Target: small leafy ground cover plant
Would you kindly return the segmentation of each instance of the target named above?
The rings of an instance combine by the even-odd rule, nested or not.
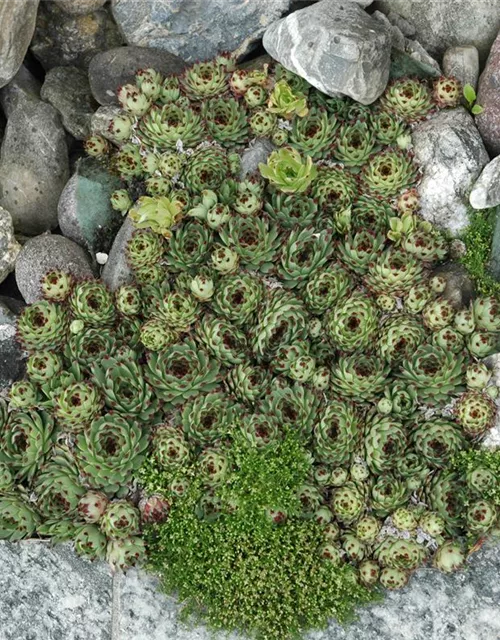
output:
[[[85,148],[122,178],[124,186],[112,195],[112,204],[137,226],[126,249],[134,280],[112,292],[98,280],[75,281],[68,273],[50,272],[42,280],[44,299],[25,308],[18,322],[18,340],[29,353],[26,378],[13,384],[0,412],[0,538],[14,540],[35,536],[74,541],[76,552],[91,559],[106,558],[115,570],[145,562],[185,604],[184,614],[204,618],[213,628],[236,629],[261,638],[285,639],[333,618],[348,619],[356,606],[377,598],[381,588],[404,587],[413,571],[425,563],[450,572],[463,566],[469,551],[498,528],[499,452],[480,452],[480,441],[495,422],[497,389],[482,359],[499,349],[500,309],[495,297],[479,297],[466,308],[455,308],[443,295],[446,282],[432,270],[448,258],[448,242],[438,230],[418,217],[418,171],[411,154],[410,124],[460,101],[461,89],[454,79],[439,78],[433,85],[409,77],[392,82],[378,102],[370,106],[324,95],[277,64],[246,72],[236,68],[229,56],[193,65],[182,76],[165,78],[148,68],[117,93],[123,112],[114,118],[107,137],[91,136]],[[240,152],[260,136],[272,139],[275,149],[253,174],[241,177]]]

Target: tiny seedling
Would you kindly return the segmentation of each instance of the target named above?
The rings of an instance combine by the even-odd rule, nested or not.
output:
[[[463,94],[466,101],[468,110],[474,115],[478,115],[484,111],[484,109],[481,105],[475,104],[476,99],[477,97],[475,89],[469,84],[465,84],[463,88]]]

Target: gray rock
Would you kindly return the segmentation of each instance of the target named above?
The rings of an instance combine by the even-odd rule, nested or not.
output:
[[[417,125],[413,130],[412,135],[416,161],[420,165],[423,175],[418,189],[420,197],[421,213],[424,218],[455,235],[459,234],[468,225],[467,208],[467,194],[489,159],[480,136],[469,113],[463,107],[454,109],[444,110],[434,117]]]
[[[51,269],[60,269],[72,274],[76,278],[84,278],[93,277],[93,272],[88,254],[82,247],[67,238],[58,235],[44,234],[28,240],[23,246],[18,256],[15,269],[15,276],[18,287],[25,301],[29,304],[42,298],[40,283],[41,278]]]
[[[3,594],[0,603],[1,640],[111,640],[111,627],[112,577],[106,564],[98,562],[92,563],[76,556],[69,545],[58,545],[54,547],[48,543],[33,540],[17,543],[0,542],[0,588]]]
[[[28,235],[34,235],[57,226],[57,203],[61,192],[68,178],[68,154],[65,134],[58,112],[50,105],[25,91],[17,91],[15,97],[7,97],[10,106],[7,125],[0,153],[0,205],[9,211],[12,216],[16,232]],[[0,93],[9,92],[9,88],[4,88]]]
[[[447,48],[461,45],[465,43],[476,46],[483,61],[486,57],[490,47],[497,34],[500,24],[500,6],[498,0],[476,0],[472,3],[468,0],[419,0],[417,5],[413,0],[377,0],[376,6],[387,14],[395,12],[415,27],[416,37],[430,54],[439,58]]]
[[[133,274],[128,264],[126,256],[126,245],[135,229],[131,220],[126,218],[116,237],[109,253],[108,259],[102,270],[101,277],[104,283],[113,291],[125,284],[129,284],[133,279]]]
[[[90,135],[90,123],[91,117],[97,106],[93,100],[88,79],[86,72],[76,67],[68,66],[66,67],[55,67],[47,73],[41,91],[41,97],[60,112],[64,128],[75,138],[82,140]]]
[[[436,268],[431,275],[438,275],[445,278],[446,282],[446,287],[441,296],[448,301],[457,309],[467,306],[472,299],[475,293],[475,287],[466,269],[459,263],[450,262]]]
[[[34,99],[40,99],[40,94],[41,84],[28,70],[24,65],[21,65],[17,73],[11,81],[4,87],[0,91],[0,103],[3,109],[5,115],[8,119],[12,112],[23,106],[26,102],[30,103]]]
[[[479,79],[477,95],[477,103],[483,107],[484,111],[476,117],[476,123],[486,146],[491,156],[500,155],[500,31],[492,47],[484,69]]]
[[[376,19],[384,23],[391,33],[391,39],[392,45],[390,75],[391,79],[409,76],[428,77],[437,77],[442,73],[438,62],[431,57],[418,41],[409,39],[406,34],[412,31],[406,21],[396,14],[390,12],[388,16],[377,10],[371,15]]]
[[[122,44],[123,40],[108,10],[102,9],[81,15],[70,15],[64,11],[55,2],[42,2],[38,13],[36,30],[31,46],[31,51],[40,62],[46,70],[59,66],[73,65],[87,70],[91,59],[99,52]]]
[[[35,29],[37,11],[39,0],[3,0],[0,4],[0,87],[4,86],[14,77],[23,61]]]
[[[16,326],[17,318],[25,304],[21,302],[5,296],[0,296],[0,390],[6,389],[14,381],[22,377],[24,373],[26,356],[20,347],[16,339]]]
[[[291,0],[205,0],[201,2],[177,0],[112,0],[112,9],[114,17],[129,44],[160,49],[171,52],[190,62],[210,59],[222,51],[233,51],[240,55],[247,53],[252,44],[261,37],[266,27],[279,18],[290,8]]]
[[[266,163],[267,159],[271,152],[275,149],[275,145],[268,138],[259,138],[247,149],[241,154],[241,167],[239,179],[244,180],[246,176],[253,174],[258,170],[259,163]]]
[[[329,95],[345,94],[364,104],[369,104],[376,100],[385,89],[389,75],[391,42],[391,34],[387,27],[367,14],[357,4],[335,0],[322,0],[317,3],[298,11],[271,25],[264,34],[263,44],[269,54],[289,69],[308,80],[310,84]]]
[[[500,157],[499,155],[486,165],[478,179],[475,183],[470,194],[469,199],[471,206],[475,209],[484,209],[496,206],[500,204]]]
[[[122,186],[119,178],[110,174],[107,168],[93,158],[82,158],[78,162],[74,173],[63,190],[58,205],[58,215],[59,227],[64,235],[87,249],[93,254],[108,251],[115,235],[122,222],[121,214],[113,210],[110,203],[111,193]]]
[[[110,133],[109,128],[111,122],[114,117],[122,113],[122,109],[120,107],[113,105],[108,106],[102,106],[97,109],[92,116],[90,124],[91,135],[101,135],[112,142],[116,141],[113,135]]]
[[[103,7],[107,0],[53,0],[62,10],[69,14],[76,15],[82,15],[90,13]]]
[[[469,84],[476,88],[479,74],[479,56],[477,48],[471,45],[452,47],[446,50],[443,57],[443,70],[445,75],[457,78],[463,85]]]
[[[152,68],[165,75],[181,73],[186,65],[179,57],[167,51],[134,46],[119,47],[97,54],[91,61],[89,68],[89,77],[91,89],[95,99],[102,105],[118,104],[116,93],[118,88],[126,83],[135,83],[135,74],[139,69]]]
[[[14,237],[14,232],[12,218],[9,212],[0,207],[0,282],[3,282],[10,272],[14,271],[15,262],[21,246]]]

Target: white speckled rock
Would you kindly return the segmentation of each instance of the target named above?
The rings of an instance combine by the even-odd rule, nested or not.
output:
[[[77,278],[86,278],[93,277],[93,271],[88,254],[84,249],[74,242],[63,236],[47,234],[43,234],[27,241],[19,253],[15,268],[16,283],[25,301],[29,304],[42,298],[40,283],[41,278],[51,269],[60,269],[70,273]]]
[[[253,43],[261,37],[266,27],[279,18],[288,10],[291,4],[291,0],[205,0],[201,1],[169,0],[112,0],[112,9],[115,20],[129,44],[160,49],[173,53],[190,62],[210,59],[222,51],[235,51],[240,55],[245,54]]]
[[[107,0],[53,0],[62,10],[69,14],[76,15],[82,15],[90,13],[100,8],[105,4]]]
[[[22,63],[34,32],[39,0],[1,0],[0,5],[0,87],[4,86],[14,77]]]
[[[500,156],[498,156],[486,165],[478,179],[474,185],[470,194],[469,200],[471,205],[474,209],[483,209],[493,207],[500,204]]]
[[[443,70],[445,75],[456,77],[463,85],[470,84],[476,89],[479,73],[479,55],[476,47],[471,45],[452,47],[447,49],[443,57]]]
[[[356,3],[334,0],[322,0],[317,3],[295,12],[270,26],[264,34],[263,44],[268,53],[289,69],[306,79],[311,84],[328,95],[345,94],[364,104],[369,104],[375,101],[385,89],[389,75],[391,43],[391,33],[386,25],[370,16]]]
[[[47,543],[32,541],[13,544],[1,541],[0,546],[0,588],[2,595],[0,602],[0,640],[111,640],[111,620],[112,580],[108,566],[103,563],[92,563],[77,557],[67,544],[52,547]]]
[[[489,159],[483,143],[471,116],[463,107],[441,111],[438,115],[417,125],[412,133],[415,157],[423,172],[423,177],[418,188],[420,197],[421,213],[424,218],[455,235],[459,234],[468,225],[467,210],[467,194]]]

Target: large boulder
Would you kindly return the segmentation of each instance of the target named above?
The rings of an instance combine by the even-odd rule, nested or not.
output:
[[[396,12],[415,27],[415,35],[418,40],[432,55],[440,57],[447,48],[464,44],[470,44],[476,46],[482,59],[486,58],[490,47],[497,34],[500,24],[500,13],[498,0],[426,0],[377,0],[376,7],[387,13]]]
[[[4,86],[14,77],[22,63],[34,32],[39,0],[1,0],[0,5],[0,87]]]
[[[459,108],[441,111],[438,115],[417,125],[412,133],[415,157],[422,170],[423,176],[418,188],[420,197],[421,213],[424,218],[455,235],[459,234],[468,225],[467,208],[467,196],[470,189],[489,160],[488,155],[471,115],[463,108]]]
[[[152,68],[166,76],[182,72],[186,65],[179,57],[167,51],[134,46],[125,46],[111,49],[97,54],[91,61],[89,68],[89,77],[91,89],[94,97],[101,105],[118,104],[116,93],[119,87],[128,83],[135,83],[135,73],[141,69]]]
[[[126,251],[126,247],[135,229],[131,220],[127,217],[124,221],[118,233],[115,238],[106,263],[103,268],[101,275],[103,282],[113,291],[125,284],[130,284],[133,280],[133,274],[128,263]]]
[[[500,155],[500,33],[499,33],[492,47],[484,70],[479,79],[478,88],[477,103],[482,106],[484,110],[476,119],[476,123],[485,143],[487,149],[492,156]]]
[[[122,221],[122,216],[110,206],[110,197],[113,191],[120,188],[121,181],[93,158],[83,158],[78,162],[74,173],[63,190],[58,205],[58,215],[59,227],[64,235],[87,249],[94,255],[98,252],[107,252]]]
[[[288,69],[305,78],[309,83],[328,95],[344,94],[364,104],[369,104],[375,101],[385,89],[389,75],[391,44],[391,33],[386,25],[367,14],[358,4],[336,0],[322,0],[317,3],[295,12],[270,26],[264,34],[263,44],[268,53]]]
[[[29,304],[42,298],[42,293],[40,283],[42,277],[49,271],[54,269],[61,270],[71,274],[78,279],[93,277],[94,273],[87,252],[77,244],[67,238],[58,235],[44,234],[28,240],[23,246],[18,256],[15,269],[15,274],[17,285],[25,301]]]
[[[99,9],[105,4],[107,0],[53,0],[62,10],[69,14],[76,15],[85,15]]]
[[[7,276],[14,270],[16,259],[21,247],[15,238],[11,214],[0,206],[0,283],[4,281]]]
[[[64,128],[75,138],[81,141],[90,135],[90,123],[91,117],[97,106],[93,100],[87,75],[85,71],[73,66],[55,67],[47,73],[41,91],[41,97],[60,112]]]
[[[0,101],[6,104],[8,120],[0,152],[0,205],[11,213],[16,232],[28,235],[34,235],[57,226],[57,205],[60,194],[68,179],[69,169],[66,135],[59,114],[56,109],[38,98],[33,88],[29,90],[28,78],[18,83],[14,77],[12,93],[6,86],[0,92]]]
[[[267,26],[279,18],[290,8],[291,0],[204,0],[200,2],[188,2],[180,0],[112,0],[112,9],[114,17],[128,44],[161,49],[173,53],[190,62],[210,59],[219,53],[225,51],[235,51],[241,55],[247,52],[252,44],[260,38]]]

